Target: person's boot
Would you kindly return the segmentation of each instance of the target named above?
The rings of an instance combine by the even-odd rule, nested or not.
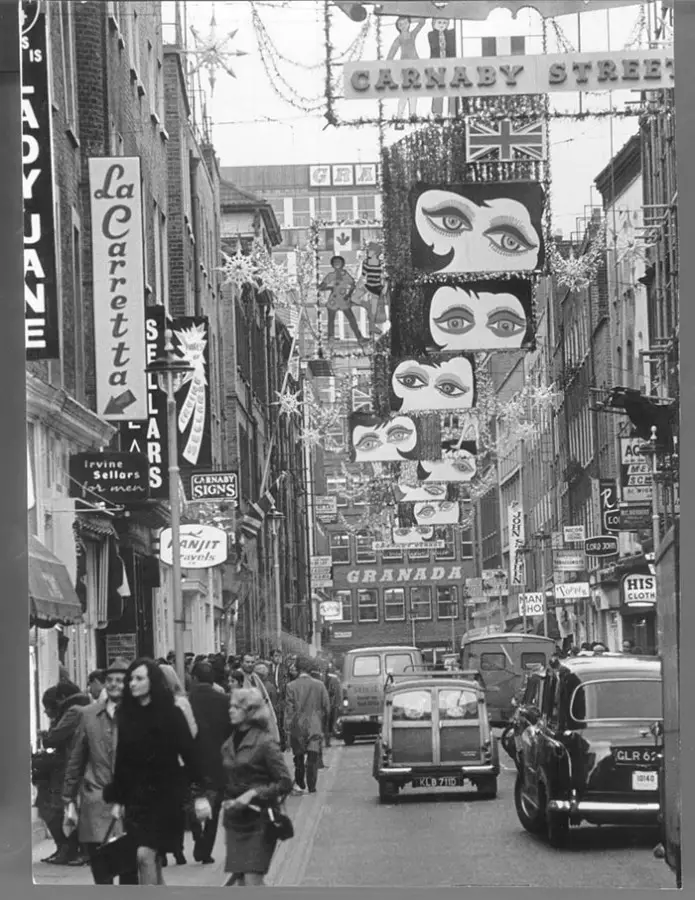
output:
[[[178,850],[174,855],[175,859],[177,865],[187,865],[187,860],[182,850]]]
[[[51,861],[51,864],[56,865],[65,866],[70,865],[72,860],[75,858],[68,845],[66,844],[61,845]]]

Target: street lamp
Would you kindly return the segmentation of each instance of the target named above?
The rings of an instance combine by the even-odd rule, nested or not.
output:
[[[280,579],[279,527],[280,522],[286,517],[274,508],[268,514],[271,524],[273,540],[274,566],[274,591],[276,627],[277,631],[276,638],[276,649],[282,649],[282,609]]]
[[[183,644],[184,630],[183,596],[181,580],[180,515],[177,413],[175,393],[181,376],[192,370],[192,366],[175,351],[173,343],[173,333],[171,329],[166,329],[164,346],[162,355],[154,359],[145,370],[156,377],[158,387],[167,395],[167,415],[168,437],[167,444],[169,483],[169,497],[172,539],[172,600],[174,620],[174,637],[175,669],[183,685],[185,681],[184,650]]]

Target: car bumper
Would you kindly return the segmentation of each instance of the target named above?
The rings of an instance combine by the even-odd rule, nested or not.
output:
[[[411,767],[403,766],[379,767],[378,772],[378,778],[402,777],[406,778],[455,775],[463,774],[464,777],[497,776],[499,772],[499,767],[492,764],[481,764],[466,766],[441,768],[437,767]]]
[[[346,727],[350,729],[356,728],[361,729],[369,729],[378,730],[382,723],[382,715],[351,715],[349,714],[340,716],[339,721],[339,725],[344,731]]]
[[[548,805],[551,811],[566,812],[572,815],[614,814],[640,816],[657,816],[660,810],[660,804],[656,802],[615,802],[560,800],[551,800]]]

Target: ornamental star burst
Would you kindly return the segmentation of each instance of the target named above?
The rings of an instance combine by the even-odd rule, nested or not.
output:
[[[282,394],[276,391],[278,402],[280,409],[280,414],[289,416],[300,413],[303,402],[300,400],[301,390],[296,393],[288,392]]]
[[[323,439],[323,435],[321,431],[314,427],[309,427],[301,431],[301,441],[308,447],[315,447],[321,444]]]
[[[233,56],[240,57],[248,54],[244,51],[225,48],[236,36],[238,29],[218,37],[214,5],[213,7],[208,36],[204,37],[193,26],[189,26],[197,49],[193,51],[196,61],[190,70],[191,75],[203,69],[207,71],[211,94],[213,94],[217,78],[217,73],[220,68],[232,77],[236,78],[235,72],[226,60]]]

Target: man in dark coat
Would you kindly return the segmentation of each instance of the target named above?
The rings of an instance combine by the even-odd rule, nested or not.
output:
[[[284,723],[287,743],[290,747],[294,758],[296,792],[301,793],[308,787],[309,793],[316,793],[318,771],[318,766],[322,745],[324,722],[329,717],[330,703],[326,688],[321,681],[311,677],[310,672],[316,668],[315,663],[311,659],[300,657],[297,661],[298,677],[287,685],[286,694]]]
[[[96,850],[103,843],[112,824],[111,805],[103,801],[103,788],[112,781],[116,750],[117,730],[115,717],[123,692],[125,676],[129,663],[121,658],[116,658],[103,673],[106,699],[98,701],[83,711],[72,750],[67,765],[62,794],[65,810],[63,826],[66,831],[77,826],[78,838],[87,851],[95,884],[113,884],[113,878],[100,862]],[[119,875],[119,884],[124,885],[138,885],[136,858],[133,852],[132,864]],[[120,823],[116,823],[111,835],[118,836],[121,832]],[[75,806],[79,795],[79,816]]]
[[[340,710],[342,699],[342,686],[340,680],[336,674],[332,663],[328,663],[326,674],[325,684],[328,692],[330,703],[330,709],[329,716],[326,728],[326,746],[331,746],[331,738]]]
[[[57,852],[43,861],[56,865],[82,865],[85,861],[80,852],[77,832],[66,835],[63,829],[63,811],[62,794],[63,782],[68,761],[78,729],[83,708],[90,705],[92,699],[86,694],[81,692],[78,686],[72,683],[63,681],[58,684],[50,695],[51,689],[44,694],[44,706],[52,721],[50,729],[42,735],[43,748],[55,750],[55,755],[47,791],[41,802],[37,797],[37,804],[39,811],[57,845]]]
[[[211,789],[208,797],[213,816],[202,824],[196,820],[191,826],[194,840],[194,859],[203,864],[212,864],[214,860],[211,855],[216,837],[225,781],[222,763],[222,746],[231,734],[232,728],[229,715],[229,697],[215,689],[215,671],[208,661],[200,661],[194,665],[192,672],[192,686],[188,696],[198,728],[197,742],[201,767],[209,777]]]

